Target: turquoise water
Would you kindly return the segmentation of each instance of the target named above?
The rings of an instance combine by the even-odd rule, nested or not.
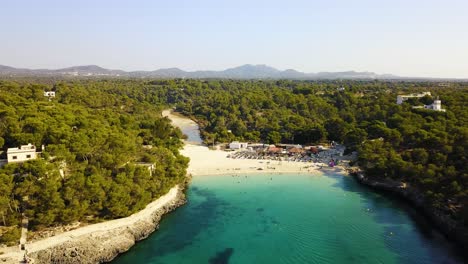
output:
[[[143,241],[138,243],[128,252],[120,256],[112,262],[116,264],[129,263],[305,263],[463,263],[449,243],[437,232],[430,227],[418,214],[398,201],[384,197],[359,185],[351,178],[333,174],[324,176],[310,175],[254,175],[232,176],[195,176],[188,192],[189,203],[163,218],[159,230]]]

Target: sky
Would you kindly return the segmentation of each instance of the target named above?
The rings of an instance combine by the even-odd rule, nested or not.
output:
[[[142,70],[176,67],[186,70],[221,70],[246,64],[264,64],[283,70],[290,68],[305,72],[338,71],[356,70],[416,77],[468,78],[468,0],[287,0],[282,1],[238,0],[111,0],[0,0],[0,65],[34,69],[41,68],[53,69],[79,65],[98,65],[109,69]]]

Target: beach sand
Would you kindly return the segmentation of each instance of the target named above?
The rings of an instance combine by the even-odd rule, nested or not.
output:
[[[221,150],[211,150],[204,146],[186,144],[181,153],[190,158],[188,173],[195,175],[224,175],[229,174],[262,173],[321,173],[319,168],[324,164],[312,163],[264,160],[246,159],[237,159],[227,158],[228,155],[234,153]]]
[[[235,153],[221,150],[211,150],[205,146],[185,141],[185,146],[181,152],[185,156],[190,158],[188,173],[195,175],[221,175],[230,174],[263,173],[309,173],[320,174],[325,170],[329,171],[332,168],[328,168],[326,164],[320,163],[281,161],[246,159],[236,159],[228,158],[227,155]],[[176,126],[183,130],[188,127],[193,127],[197,125],[194,121],[186,117],[174,113],[170,110],[164,110],[162,115],[169,118],[174,126]],[[339,172],[343,169],[338,167],[332,170]]]
[[[171,121],[174,126],[181,128],[191,126],[198,126],[194,121],[190,119],[179,114],[175,113],[171,110],[167,109],[162,111],[162,116],[164,117],[168,117]]]

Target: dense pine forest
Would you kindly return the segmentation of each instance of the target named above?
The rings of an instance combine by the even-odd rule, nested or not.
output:
[[[44,145],[40,158],[22,163],[9,163],[0,169],[0,226],[18,227],[23,213],[29,218],[29,226],[36,230],[48,226],[71,223],[77,220],[91,222],[127,216],[136,211],[144,208],[148,203],[164,194],[176,184],[184,182],[188,159],[180,155],[178,150],[182,146],[180,130],[173,128],[168,119],[161,117],[161,104],[147,102],[129,97],[125,91],[126,86],[118,83],[95,82],[46,84],[27,81],[23,82],[1,81],[0,86],[0,147],[5,151],[9,148],[31,143],[39,149]],[[4,228],[0,242],[15,241],[19,235],[19,228]],[[56,90],[57,96],[49,101],[42,93],[49,90]],[[145,164],[156,164],[150,171]],[[0,158],[6,159],[4,152]]]
[[[449,213],[457,220],[468,224],[468,172],[467,168],[468,146],[468,88],[468,83],[454,82],[441,86],[436,82],[370,81],[301,81],[273,80],[255,81],[174,79],[170,80],[68,80],[24,79],[0,81],[0,147],[4,150],[28,143],[45,146],[40,159],[19,164],[8,164],[0,169],[0,226],[18,226],[22,213],[26,214],[35,228],[80,220],[95,221],[125,216],[142,208],[177,183],[183,181],[188,160],[177,152],[181,145],[181,132],[171,127],[169,121],[160,115],[162,108],[170,106],[198,121],[205,142],[212,143],[240,140],[253,142],[313,144],[335,141],[345,144],[348,152],[358,151],[357,163],[369,177],[402,181],[419,189],[424,194],[428,204]],[[396,105],[397,94],[430,91],[432,96],[409,100],[400,105]],[[441,98],[444,112],[412,108],[418,105],[430,104],[437,97]],[[152,174],[137,162],[156,163]],[[48,90],[56,91],[56,97],[49,101],[42,93]]]

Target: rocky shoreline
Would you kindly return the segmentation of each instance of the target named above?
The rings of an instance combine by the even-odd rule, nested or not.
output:
[[[152,233],[159,228],[159,223],[163,215],[172,211],[186,203],[186,199],[182,189],[180,187],[176,199],[151,214],[151,216],[145,219],[141,219],[132,225],[104,232],[94,233],[80,237],[55,247],[35,252],[29,255],[36,261],[33,263],[65,263],[69,264],[90,263],[102,263],[109,262],[114,259],[117,255],[129,250],[136,242],[145,239]]]
[[[363,174],[363,172],[357,171],[351,171],[350,174],[360,183],[374,189],[390,193],[404,199],[416,208],[426,217],[448,238],[458,244],[465,253],[468,252],[468,228],[453,219],[447,214],[439,210],[437,210],[427,205],[423,195],[416,189],[399,182],[390,180],[385,180],[379,181],[370,179]]]
[[[55,245],[38,250],[34,250],[28,254],[31,263],[38,264],[46,263],[87,264],[103,263],[112,261],[118,255],[130,249],[138,241],[145,239],[152,233],[159,228],[159,223],[163,215],[172,211],[186,203],[186,197],[184,191],[185,186],[173,187],[178,189],[175,197],[161,207],[155,208],[155,210],[138,217],[137,220],[125,225],[110,229],[97,231],[75,236],[69,235],[70,239],[63,243],[59,243]],[[0,263],[18,263],[18,258],[14,257],[10,258],[3,258],[0,254]]]

